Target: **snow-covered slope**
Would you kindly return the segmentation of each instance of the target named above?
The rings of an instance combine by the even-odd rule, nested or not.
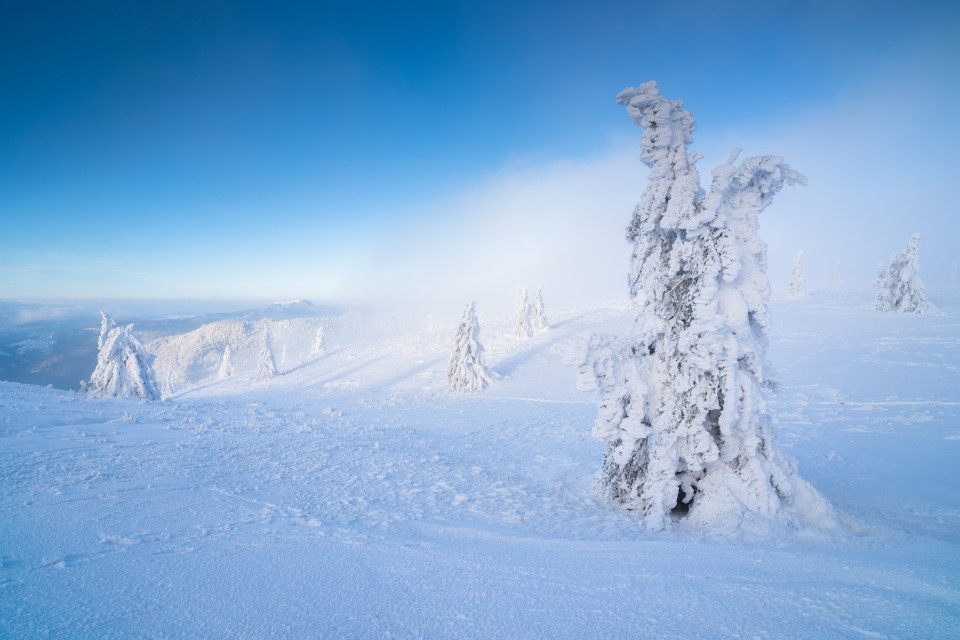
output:
[[[845,536],[784,537],[752,542],[649,533],[634,515],[598,498],[594,481],[605,446],[589,437],[597,407],[593,395],[575,391],[577,343],[591,332],[625,333],[636,311],[624,305],[551,312],[551,330],[523,341],[513,336],[513,319],[478,318],[488,363],[502,378],[480,394],[453,397],[446,394],[446,371],[456,327],[432,324],[401,332],[382,319],[356,317],[349,331],[327,333],[325,355],[280,367],[281,375],[256,386],[252,368],[218,381],[215,362],[198,385],[160,403],[90,399],[71,392],[0,382],[0,637],[347,637],[940,638],[960,636],[960,499],[956,472],[960,444],[960,299],[934,295],[941,314],[909,317],[875,312],[870,298],[833,297],[815,293],[809,299],[773,302],[770,356],[785,388],[770,404],[784,450],[799,460],[801,473],[839,509],[851,529]]]
[[[107,310],[122,324],[134,323],[134,332],[154,354],[161,350],[160,346],[151,347],[148,343],[174,336],[181,338],[181,344],[174,349],[165,348],[166,353],[160,364],[165,365],[158,379],[165,392],[172,382],[177,389],[194,384],[206,376],[207,353],[201,349],[196,354],[182,348],[182,336],[204,327],[208,330],[222,322],[243,327],[255,327],[268,324],[321,322],[325,318],[335,321],[344,317],[344,309],[302,300],[258,306],[244,306],[243,300],[232,308],[229,301],[204,302],[164,302],[103,300],[57,304],[39,304],[0,302],[0,380],[52,386],[62,389],[78,389],[80,381],[89,379],[97,363],[97,336],[100,329],[100,310]],[[187,363],[183,370],[178,370],[179,357]]]

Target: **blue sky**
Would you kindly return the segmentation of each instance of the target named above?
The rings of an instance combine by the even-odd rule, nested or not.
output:
[[[637,161],[639,133],[613,98],[622,88],[655,78],[666,96],[683,99],[697,117],[702,177],[737,145],[749,154],[777,153],[812,179],[803,196],[781,194],[784,209],[768,227],[774,284],[798,247],[807,249],[811,278],[843,270],[848,281],[867,281],[880,261],[920,230],[922,271],[948,283],[956,251],[943,237],[959,230],[951,184],[956,166],[960,7],[954,2],[773,2],[322,3],[173,2],[5,3],[0,10],[0,298],[278,298],[345,299],[395,295],[460,299],[511,298],[514,282],[549,284],[563,302],[623,295],[627,248],[621,233],[645,184],[646,171]],[[857,246],[845,249],[838,234]]]

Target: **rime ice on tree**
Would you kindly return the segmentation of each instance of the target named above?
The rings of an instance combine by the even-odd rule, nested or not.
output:
[[[696,123],[681,101],[662,98],[654,81],[623,91],[617,99],[643,130],[641,160],[651,168],[650,180],[626,233],[633,247],[628,286],[640,309],[632,335],[623,340],[595,335],[580,373],[580,388],[596,385],[601,395],[594,435],[609,442],[600,476],[608,495],[638,513],[649,529],[665,529],[679,522],[698,531],[761,533],[771,521],[788,526],[835,527],[836,519],[828,502],[796,474],[795,462],[781,454],[765,406],[765,389],[771,387],[773,375],[765,359],[769,285],[765,275],[765,247],[757,235],[757,217],[785,183],[804,183],[806,179],[773,156],[752,157],[734,166],[738,151],[714,171],[710,192],[703,192],[694,164],[701,156],[687,150]]]
[[[450,392],[456,394],[478,392],[491,385],[496,375],[485,366],[483,348],[479,341],[479,327],[473,303],[469,303],[465,310],[457,333],[455,350],[450,359],[448,374],[448,387]]]
[[[876,303],[877,310],[921,314],[929,310],[931,306],[926,297],[923,284],[919,278],[918,251],[920,233],[913,235],[906,248],[901,252],[893,254],[889,266],[880,265],[876,281],[878,288]]]
[[[321,356],[324,352],[324,334],[323,325],[317,327],[315,338],[311,350],[311,354],[315,356]]]
[[[537,333],[543,332],[549,328],[544,309],[542,295],[542,285],[538,287],[536,295],[530,311],[530,328],[532,332]]]
[[[262,335],[258,360],[258,364],[256,382],[260,383],[276,376],[278,372],[276,366],[272,353],[269,346],[269,337],[267,328],[265,327]]]
[[[518,284],[516,292],[516,308],[517,320],[514,333],[517,337],[524,338],[530,337],[531,333],[530,316],[530,306],[528,301],[526,288]]]
[[[98,350],[101,350],[108,335],[111,330],[116,327],[115,321],[105,312],[101,310],[101,328],[98,340]]]
[[[151,357],[146,352],[142,344],[132,333],[132,324],[119,328],[107,314],[102,313],[101,333],[98,342],[99,348],[97,365],[89,381],[83,387],[90,396],[97,397],[135,397],[141,400],[159,400],[161,396],[151,364]]]
[[[229,344],[225,346],[218,373],[218,379],[222,380],[232,376],[235,374],[235,369],[232,363],[231,352]]]
[[[796,255],[791,272],[791,278],[789,288],[789,296],[796,299],[803,298],[808,296],[805,286],[805,275],[806,267],[803,261],[803,250],[799,250]]]

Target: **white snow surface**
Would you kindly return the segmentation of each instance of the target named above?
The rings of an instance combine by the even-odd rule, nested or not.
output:
[[[488,363],[502,378],[479,395],[448,396],[446,366],[455,325],[363,338],[362,331],[328,337],[325,354],[257,385],[250,367],[225,380],[209,379],[162,402],[89,398],[81,394],[13,383],[0,384],[0,637],[301,638],[383,637],[406,638],[960,638],[960,295],[934,295],[939,313],[919,316],[880,313],[867,292],[772,301],[769,355],[784,389],[768,402],[782,449],[799,462],[800,473],[836,507],[846,524],[845,532],[784,536],[762,541],[650,532],[634,514],[599,497],[595,478],[606,446],[590,436],[597,409],[595,394],[576,391],[576,357],[587,335],[627,333],[637,312],[626,303],[551,312],[552,329],[521,342],[513,336],[514,318],[481,319]]]

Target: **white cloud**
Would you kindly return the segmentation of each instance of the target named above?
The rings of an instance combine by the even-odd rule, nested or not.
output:
[[[646,169],[639,161],[639,147],[634,144],[619,145],[600,156],[580,161],[561,160],[544,165],[512,168],[454,196],[430,204],[417,214],[404,219],[407,226],[381,247],[370,267],[368,293],[393,303],[445,305],[457,311],[468,301],[476,300],[486,312],[509,312],[516,284],[521,283],[532,289],[543,283],[546,304],[567,305],[625,297],[629,248],[623,234],[646,182]]]

